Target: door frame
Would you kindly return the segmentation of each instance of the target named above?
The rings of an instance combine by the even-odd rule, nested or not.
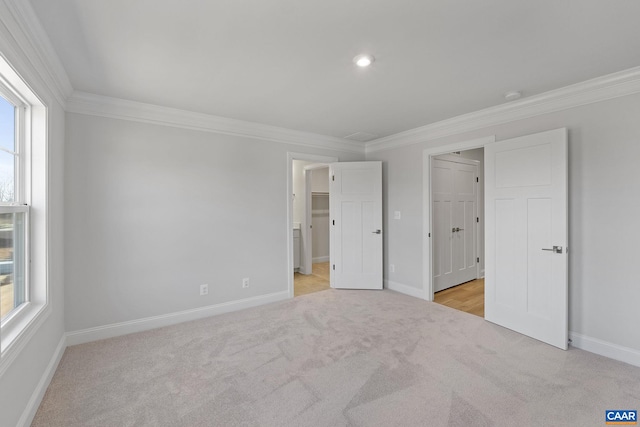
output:
[[[293,242],[293,161],[298,160],[317,163],[332,163],[340,161],[337,157],[324,156],[305,153],[291,152],[287,152],[286,194],[287,211],[286,218],[286,231],[287,241],[286,245],[287,251],[287,261],[286,266],[288,286],[288,298],[294,298],[294,265]]]
[[[436,147],[428,148],[423,151],[423,264],[423,299],[429,301],[433,301],[434,297],[434,293],[432,275],[432,254],[433,250],[431,234],[433,229],[432,218],[431,175],[431,158],[438,155],[449,154],[453,152],[481,148],[488,144],[495,142],[495,135],[493,135],[471,140]]]

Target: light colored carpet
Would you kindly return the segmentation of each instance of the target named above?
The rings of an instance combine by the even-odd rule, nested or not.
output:
[[[605,409],[640,409],[640,369],[576,349],[565,352],[494,325],[478,317],[389,291],[361,291],[327,290],[275,304],[117,338],[71,347],[67,349],[32,425],[39,426],[383,426],[603,426]]]

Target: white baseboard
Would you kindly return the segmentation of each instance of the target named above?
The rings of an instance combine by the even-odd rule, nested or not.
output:
[[[239,300],[188,310],[113,324],[69,332],[67,334],[67,346],[75,345],[143,331],[184,322],[249,308],[288,299],[289,295],[288,291],[285,291]]]
[[[314,257],[312,260],[313,263],[329,262],[330,258],[328,255],[326,256],[318,257]]]
[[[414,297],[421,299],[426,299],[424,291],[425,290],[416,288],[406,285],[388,280],[384,280],[385,288],[392,290]]]
[[[568,336],[571,340],[571,346],[600,355],[636,366],[640,367],[640,351],[601,340],[570,331]]]
[[[24,411],[17,424],[17,427],[26,427],[30,426],[34,418],[42,400],[55,372],[67,346],[66,339],[66,335],[63,334],[51,358],[49,363],[26,406]]]

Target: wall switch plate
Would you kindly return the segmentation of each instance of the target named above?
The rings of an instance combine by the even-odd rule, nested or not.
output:
[[[208,284],[204,284],[200,285],[200,295],[203,296],[208,294]]]
[[[399,211],[394,211],[394,219],[399,220],[397,219],[401,219],[401,212]]]
[[[248,288],[249,286],[249,278],[243,278],[242,281],[242,287],[244,288]]]

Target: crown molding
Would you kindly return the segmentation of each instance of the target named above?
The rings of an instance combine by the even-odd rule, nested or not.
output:
[[[17,37],[14,31],[12,34],[14,39],[34,69],[36,69],[47,87],[63,108],[65,107],[67,98],[72,94],[73,89],[67,74],[46,33],[29,2],[18,0],[3,0],[18,26],[23,37]]]
[[[596,78],[508,103],[455,117],[372,141],[366,142],[366,153],[392,149],[420,143],[484,128],[542,115],[632,94],[640,92],[640,66],[630,69]]]
[[[333,137],[250,122],[172,108],[75,91],[67,101],[67,112],[126,120],[229,135],[244,137],[294,145],[362,154],[366,153],[364,143]]]

